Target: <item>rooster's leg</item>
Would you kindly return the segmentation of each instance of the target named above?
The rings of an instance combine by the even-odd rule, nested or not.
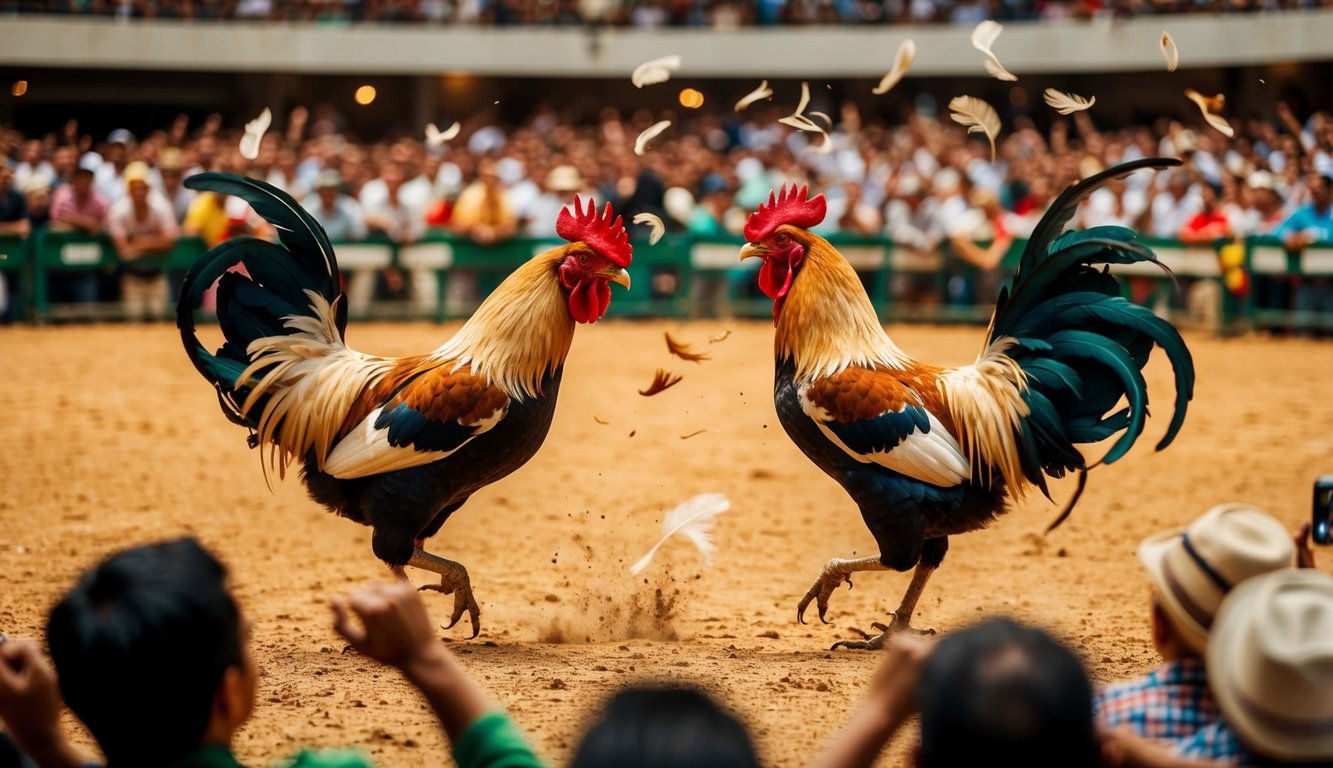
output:
[[[804,624],[803,614],[811,601],[816,600],[820,620],[824,623],[828,623],[825,617],[830,595],[845,581],[851,588],[851,574],[856,572],[888,569],[877,556],[851,560],[833,558],[825,565],[819,576],[799,602],[797,617],[799,622]]]
[[[440,575],[441,581],[439,585],[430,584],[422,586],[421,590],[431,590],[454,595],[454,606],[450,621],[446,628],[451,628],[458,622],[466,610],[473,627],[472,637],[479,635],[479,606],[474,597],[466,568],[461,564],[427,552],[418,546],[413,548],[413,553],[407,565],[430,571]]]
[[[863,640],[855,641],[845,640],[836,642],[831,648],[835,650],[841,647],[850,649],[873,650],[881,649],[890,635],[896,632],[907,632],[919,635],[935,635],[935,629],[920,630],[911,626],[910,622],[918,601],[933,572],[937,570],[947,549],[947,538],[928,539],[924,544],[921,558],[913,572],[913,576],[897,610],[889,613],[890,621],[888,625],[877,622],[872,624],[873,628],[880,630],[880,634]]]

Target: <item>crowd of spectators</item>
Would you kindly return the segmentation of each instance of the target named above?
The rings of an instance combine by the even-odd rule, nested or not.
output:
[[[12,13],[111,16],[121,19],[237,20],[330,23],[397,23],[570,26],[589,24],[640,28],[805,25],[841,25],[923,23],[974,24],[984,19],[1057,21],[1067,19],[1118,18],[1157,13],[1224,12],[1267,12],[1287,9],[1330,7],[1330,0],[756,0],[748,3],[742,0],[0,0],[0,9]]]
[[[669,231],[738,240],[747,215],[775,188],[794,181],[828,196],[828,216],[815,232],[887,237],[898,248],[928,254],[943,250],[992,274],[1012,239],[1026,236],[1057,193],[1069,184],[1115,164],[1147,156],[1179,157],[1184,165],[1164,172],[1135,174],[1099,190],[1081,206],[1074,225],[1124,224],[1148,236],[1211,244],[1257,234],[1278,235],[1291,250],[1333,239],[1330,179],[1333,175],[1333,118],[1323,111],[1301,116],[1281,105],[1274,120],[1237,120],[1234,140],[1211,129],[1170,119],[1123,128],[1099,129],[1088,112],[1056,120],[1044,131],[1030,117],[1018,116],[1006,126],[993,161],[987,142],[929,109],[915,109],[898,122],[865,118],[854,104],[824,107],[835,114],[825,152],[820,137],[780,125],[781,107],[760,103],[743,113],[694,112],[653,142],[642,158],[634,153],[635,136],[655,120],[653,113],[606,108],[590,119],[538,105],[522,124],[507,126],[480,114],[453,141],[430,146],[420,136],[399,134],[370,142],[356,140],[332,107],[297,108],[277,120],[252,161],[241,157],[238,132],[215,115],[195,126],[182,116],[167,127],[135,134],[123,128],[95,140],[71,121],[61,132],[27,137],[14,129],[0,129],[0,189],[6,190],[0,218],[28,219],[30,226],[110,234],[124,267],[115,278],[54,286],[58,299],[84,301],[107,294],[135,302],[137,315],[161,315],[166,288],[147,257],[169,247],[177,232],[199,236],[210,246],[236,233],[264,234],[266,225],[238,199],[196,194],[181,184],[191,174],[208,170],[245,174],[274,184],[302,202],[335,241],[375,236],[410,244],[434,229],[490,244],[515,236],[551,237],[557,212],[577,194],[612,202],[627,218],[642,211],[660,216]],[[1227,285],[1238,293],[1254,288],[1273,306],[1333,313],[1333,288],[1316,280],[1249,285],[1243,274]],[[984,280],[950,280],[943,295],[936,281],[907,280],[893,289],[895,302],[989,304],[995,292]],[[390,269],[353,292],[353,303],[431,290]],[[631,236],[646,237],[646,227],[631,226]]]

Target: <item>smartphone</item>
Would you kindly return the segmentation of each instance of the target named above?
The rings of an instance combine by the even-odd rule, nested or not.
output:
[[[1322,545],[1333,543],[1333,533],[1330,529],[1333,512],[1333,475],[1324,475],[1315,480],[1313,491],[1312,531],[1312,539],[1314,543]]]

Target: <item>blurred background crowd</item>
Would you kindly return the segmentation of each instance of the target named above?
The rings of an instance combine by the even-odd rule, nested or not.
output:
[[[1087,111],[1056,120],[1044,131],[1021,115],[1001,135],[994,161],[986,140],[939,115],[913,110],[899,123],[865,118],[849,103],[832,116],[828,140],[778,123],[784,111],[764,101],[742,113],[697,111],[653,141],[642,158],[633,152],[635,137],[655,120],[651,112],[605,109],[591,120],[539,105],[519,124],[507,125],[479,116],[450,141],[431,146],[418,135],[391,135],[363,142],[350,133],[342,116],[328,104],[276,116],[253,161],[239,151],[240,130],[214,115],[196,125],[183,115],[168,125],[117,129],[104,136],[89,136],[72,120],[60,132],[35,136],[0,129],[0,180],[9,232],[43,227],[110,235],[126,265],[182,233],[198,235],[210,246],[236,233],[262,233],[263,223],[236,198],[198,197],[181,182],[200,171],[226,171],[268,181],[301,201],[337,242],[375,236],[410,244],[435,229],[486,244],[518,236],[550,237],[559,210],[577,194],[613,204],[624,215],[653,212],[671,232],[739,240],[745,218],[773,189],[789,182],[807,184],[829,197],[829,214],[817,231],[883,237],[899,248],[930,252],[943,248],[983,269],[995,267],[1012,238],[1023,238],[1063,187],[1111,165],[1146,156],[1179,157],[1184,165],[1164,173],[1134,175],[1095,194],[1080,207],[1076,226],[1120,224],[1154,237],[1206,243],[1258,234],[1278,234],[1292,247],[1333,239],[1328,180],[1333,174],[1333,119],[1325,111],[1297,114],[1283,104],[1272,119],[1237,120],[1232,140],[1205,126],[1164,119],[1152,124],[1102,131]],[[143,289],[152,305],[166,307],[165,283],[134,287],[121,278],[58,288],[69,301],[104,299]],[[403,292],[402,278],[390,273],[381,280],[380,293]],[[646,238],[647,228],[631,228],[632,236]]]
[[[984,19],[1019,20],[1111,19],[1158,13],[1225,12],[1258,12],[1300,8],[1333,7],[1333,0],[756,0],[750,3],[737,0],[0,0],[0,11],[23,14],[72,14],[113,16],[120,19],[153,18],[196,20],[264,20],[333,23],[399,23],[573,26],[586,23],[639,28],[795,25],[930,23],[974,24]]]

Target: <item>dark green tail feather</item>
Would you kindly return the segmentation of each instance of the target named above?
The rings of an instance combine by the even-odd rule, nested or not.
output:
[[[1193,390],[1194,370],[1191,355],[1175,328],[1148,310],[1122,298],[1118,280],[1104,266],[1111,264],[1151,263],[1168,271],[1132,231],[1121,227],[1100,227],[1077,232],[1062,232],[1081,202],[1106,182],[1140,169],[1179,165],[1177,160],[1149,158],[1118,166],[1071,186],[1057,198],[1032,233],[1010,286],[1002,291],[991,324],[990,341],[1009,336],[1019,342],[1007,352],[1027,374],[1025,400],[1032,415],[1020,435],[1023,474],[1046,493],[1045,475],[1060,477],[1072,471],[1079,472],[1078,490],[1049,530],[1062,523],[1083,491],[1088,464],[1074,446],[1098,442],[1120,435],[1102,461],[1112,463],[1129,451],[1143,430],[1148,412],[1148,392],[1141,372],[1154,346],[1163,350],[1174,369],[1176,394],[1172,419],[1157,449],[1166,448],[1180,431]],[[1129,405],[1113,411],[1122,401]]]
[[[206,173],[190,177],[185,183],[189,188],[239,196],[279,231],[280,245],[250,237],[234,238],[212,248],[187,271],[177,308],[177,322],[185,350],[198,371],[217,388],[220,407],[231,421],[254,429],[255,423],[240,408],[250,389],[236,385],[241,373],[249,366],[248,345],[257,338],[290,333],[283,318],[294,315],[313,315],[306,291],[315,291],[332,305],[339,334],[344,334],[347,321],[346,301],[341,299],[340,280],[335,254],[321,226],[289,195],[263,182],[228,174]],[[212,353],[197,338],[194,317],[206,291],[217,282],[217,320],[226,342]],[[230,271],[241,265],[249,275]]]

